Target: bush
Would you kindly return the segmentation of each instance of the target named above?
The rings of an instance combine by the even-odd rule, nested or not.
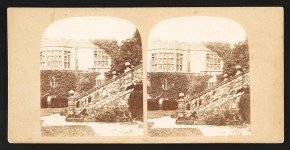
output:
[[[164,100],[162,103],[162,109],[165,110],[176,110],[178,108],[178,104],[176,100]]]
[[[62,97],[59,97],[55,98],[51,98],[51,108],[63,108],[68,106],[68,103],[67,98]]]
[[[128,102],[129,106],[129,109],[131,113],[132,118],[135,118],[139,120],[140,118],[142,121],[143,115],[143,91],[134,91],[130,94]]]
[[[123,109],[116,107],[112,108],[110,108],[105,111],[101,110],[97,111],[99,112],[95,112],[96,114],[95,121],[98,122],[120,122],[129,121],[131,120],[129,111],[127,109]]]
[[[159,108],[159,104],[157,100],[153,99],[148,99],[147,102],[147,109],[150,110],[158,110]]]

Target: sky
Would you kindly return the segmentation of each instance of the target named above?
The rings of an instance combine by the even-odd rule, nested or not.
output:
[[[95,16],[97,17],[75,17],[58,20],[59,21],[54,22],[48,26],[44,32],[43,37],[50,38],[55,38],[78,39],[88,40],[92,39],[114,39],[119,41],[124,40],[133,36],[134,31],[135,32],[136,28],[133,24],[125,20],[117,18],[109,17],[99,17]]]
[[[246,34],[242,26],[236,22],[225,18],[215,17],[197,16],[192,17],[183,17],[170,19],[159,22],[151,31],[149,37],[149,42],[153,38],[158,38],[161,40],[167,40],[171,41],[175,40],[185,42],[202,42],[217,41],[228,42],[232,45],[235,43],[242,41],[246,39]]]

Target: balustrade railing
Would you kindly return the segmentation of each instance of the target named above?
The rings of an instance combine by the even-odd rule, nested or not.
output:
[[[217,85],[210,88],[201,92],[197,95],[189,99],[185,100],[186,104],[186,105],[190,104],[190,111],[192,111],[198,108],[207,107],[205,106],[213,107],[217,107],[213,105],[220,105],[229,99],[229,96],[235,97],[233,95],[237,94],[239,89],[243,88],[244,85],[250,85],[249,70],[244,72],[230,78],[229,79],[218,84]],[[208,106],[211,105],[213,106]]]
[[[127,71],[126,71],[122,74],[118,75],[118,76],[111,79],[102,84],[75,97],[76,102],[80,102],[80,107],[87,105],[88,105],[89,102],[99,103],[97,104],[101,105],[107,102],[104,101],[110,101],[108,100],[117,99],[114,97],[118,95],[115,94],[119,94],[124,92],[128,86],[130,86],[132,83],[142,81],[143,77],[142,72],[143,74],[143,70],[142,64],[141,64]]]

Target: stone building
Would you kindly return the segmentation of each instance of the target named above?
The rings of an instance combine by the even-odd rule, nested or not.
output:
[[[40,66],[41,70],[72,70],[87,71],[106,72],[111,69],[111,59],[109,55],[102,49],[101,49],[88,40],[83,40],[61,39],[48,39],[44,38],[41,43],[40,52]]]
[[[223,69],[223,62],[216,52],[214,52],[207,48],[201,43],[192,43],[173,41],[162,41],[158,39],[154,39],[148,43],[147,54],[147,67],[149,72],[171,72],[192,73],[206,75],[214,75],[223,73],[222,67]]]

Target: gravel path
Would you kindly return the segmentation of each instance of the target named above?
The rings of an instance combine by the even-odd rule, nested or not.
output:
[[[96,135],[103,136],[134,136],[143,135],[143,131],[142,122],[138,122],[120,123],[107,123],[87,122],[79,122],[81,123],[75,122],[67,122],[65,121],[65,117],[58,114],[53,114],[55,115],[45,116],[41,117],[42,122],[42,126],[55,126],[74,125],[86,125],[92,128],[96,134]]]
[[[179,125],[175,124],[175,119],[170,117],[171,116],[167,116],[163,117],[155,119],[147,119],[148,122],[152,122],[154,123],[152,127],[153,128],[195,128],[200,130],[204,136],[220,136],[239,135],[250,135],[250,127],[242,126],[244,127],[238,126],[219,126],[201,125]]]

